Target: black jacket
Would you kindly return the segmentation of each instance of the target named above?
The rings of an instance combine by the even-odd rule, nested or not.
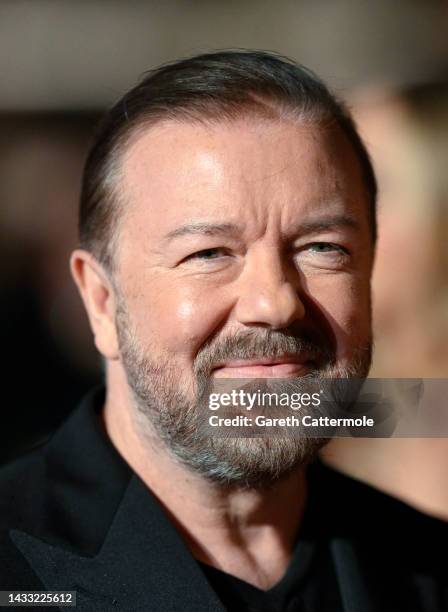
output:
[[[157,500],[115,450],[100,426],[96,413],[103,406],[104,390],[92,392],[46,445],[0,471],[0,590],[77,590],[77,611],[205,612],[225,609]],[[392,498],[317,463],[308,469],[309,503],[313,504],[315,537],[327,542],[331,551],[344,608],[348,612],[448,612],[448,544],[446,524],[423,515]]]

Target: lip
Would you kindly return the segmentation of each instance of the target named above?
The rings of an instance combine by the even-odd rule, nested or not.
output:
[[[212,372],[212,376],[219,378],[259,378],[274,377],[301,376],[309,372],[311,368],[315,366],[315,362],[310,355],[283,355],[275,357],[266,357],[243,360],[231,360],[217,365]]]

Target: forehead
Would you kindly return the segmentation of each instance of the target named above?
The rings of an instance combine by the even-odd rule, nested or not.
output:
[[[291,224],[298,217],[320,214],[351,212],[362,219],[368,227],[367,200],[361,170],[356,156],[344,134],[335,126],[321,127],[315,124],[247,118],[228,123],[205,125],[193,125],[182,122],[166,121],[150,128],[136,136],[123,157],[121,190],[124,197],[126,223],[148,224],[148,232],[152,235],[169,230],[186,220],[245,221],[253,227],[258,223],[266,223],[275,216],[280,217],[283,224]]]

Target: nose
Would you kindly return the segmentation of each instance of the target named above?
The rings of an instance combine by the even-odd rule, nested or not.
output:
[[[305,307],[300,295],[301,291],[300,274],[298,270],[282,260],[282,256],[273,249],[270,250],[262,255],[254,256],[251,261],[246,263],[244,271],[240,277],[238,300],[235,309],[236,318],[242,324],[248,326],[261,326],[276,329],[281,329],[289,326],[295,321],[305,317]]]

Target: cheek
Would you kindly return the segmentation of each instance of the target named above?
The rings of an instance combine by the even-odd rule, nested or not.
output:
[[[225,296],[211,291],[204,291],[198,287],[188,287],[178,284],[166,288],[156,296],[149,296],[144,307],[140,305],[138,316],[141,335],[147,339],[147,344],[153,346],[155,351],[162,353],[170,357],[174,356],[178,359],[184,357],[190,360],[196,356],[198,350],[224,319],[227,313]]]
[[[321,311],[330,327],[335,339],[339,356],[370,340],[371,332],[370,301],[370,286],[366,276],[358,276],[345,275],[338,277],[334,276],[327,279],[321,279],[318,284],[309,287],[310,293]]]

